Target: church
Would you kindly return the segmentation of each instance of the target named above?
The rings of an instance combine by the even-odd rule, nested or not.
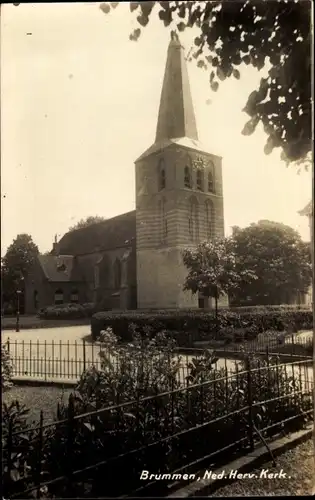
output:
[[[38,257],[25,283],[25,312],[30,315],[42,308],[55,304],[92,302],[101,306],[103,310],[201,308],[210,306],[206,298],[183,291],[183,285],[187,272],[182,260],[183,248],[193,247],[201,241],[224,236],[224,224],[222,170],[222,158],[215,155],[199,142],[184,50],[177,35],[172,33],[168,51],[157,122],[155,142],[135,161],[136,209],[108,220],[66,233],[59,241],[54,242],[52,253]]]

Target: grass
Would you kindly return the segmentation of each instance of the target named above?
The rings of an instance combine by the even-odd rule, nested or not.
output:
[[[312,438],[305,442],[285,452],[276,459],[276,467],[273,467],[271,463],[265,465],[257,469],[250,472],[259,475],[262,469],[269,469],[269,473],[280,472],[281,468],[288,477],[284,479],[282,478],[267,479],[263,478],[238,480],[214,492],[211,496],[216,497],[233,497],[244,496],[248,497],[273,496],[295,496],[310,495],[314,484],[315,473],[314,450]]]
[[[8,404],[12,403],[13,401],[18,400],[20,404],[25,405],[30,411],[28,419],[30,424],[32,421],[39,422],[40,412],[43,409],[44,423],[52,422],[56,414],[57,404],[63,397],[66,402],[68,397],[73,389],[67,388],[64,389],[59,387],[51,386],[20,386],[16,385],[9,390],[4,392],[2,395],[2,402]]]

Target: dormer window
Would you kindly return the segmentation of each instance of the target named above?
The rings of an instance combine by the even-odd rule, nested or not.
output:
[[[197,190],[203,191],[203,171],[200,169],[197,170],[196,180]]]
[[[58,263],[57,264],[57,271],[60,272],[64,272],[66,271],[66,267],[64,263],[60,262]]]
[[[191,172],[189,167],[187,166],[186,165],[184,172],[184,187],[189,188],[193,187],[192,186],[191,177]]]

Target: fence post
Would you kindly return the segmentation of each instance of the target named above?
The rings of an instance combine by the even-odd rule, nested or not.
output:
[[[269,366],[269,347],[267,344],[265,351],[266,349],[266,358],[267,366]]]
[[[45,374],[45,380],[47,380],[47,342],[45,338],[44,343],[44,358]]]
[[[83,370],[86,371],[86,348],[85,339],[83,339]]]
[[[39,430],[38,449],[38,455],[37,460],[38,458],[37,465],[37,481],[36,498],[40,499],[41,495],[41,468],[42,458],[43,438],[43,412],[41,409],[40,414],[40,426]]]
[[[8,498],[11,493],[12,495],[11,487],[13,482],[11,477],[12,459],[12,438],[13,424],[12,419],[9,419],[8,429],[7,450],[7,469],[6,473],[7,479],[4,486],[4,494],[6,494]]]
[[[66,469],[67,467],[66,473],[68,480],[68,487],[69,489],[67,493],[71,493],[73,489],[72,486],[72,475],[73,467],[72,460],[73,456],[74,434],[74,404],[72,392],[69,397],[68,404],[68,420],[67,424],[68,428],[67,437],[66,460]]]
[[[296,354],[295,353],[295,342],[294,336],[293,332],[291,336],[292,348],[292,355]]]
[[[251,364],[249,356],[247,356],[246,359],[247,381],[247,392],[248,414],[248,433],[250,449],[252,452],[254,449],[253,426],[253,406],[252,395],[252,383]]]
[[[54,348],[54,341],[52,338],[52,371],[51,375],[53,379],[54,377],[54,370],[55,372],[54,367],[55,369],[54,365],[55,361]]]

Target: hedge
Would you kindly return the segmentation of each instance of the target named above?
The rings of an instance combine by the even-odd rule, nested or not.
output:
[[[311,310],[310,306],[308,305],[298,305],[296,304],[292,305],[286,304],[282,304],[284,305],[262,305],[248,306],[250,305],[242,306],[231,306],[226,308],[230,311],[237,312],[249,312],[260,311],[258,312],[267,311],[286,311],[307,310]]]
[[[51,320],[52,319],[72,319],[89,318],[94,314],[96,310],[94,304],[90,303],[81,304],[71,303],[67,303],[69,304],[64,304],[49,306],[40,310],[38,314],[38,318]]]
[[[91,331],[92,337],[95,341],[102,330],[111,327],[114,333],[123,340],[131,340],[130,324],[134,324],[139,332],[149,329],[153,335],[160,331],[165,330],[171,333],[173,337],[177,338],[179,345],[188,345],[195,341],[221,338],[225,333],[229,336],[233,335],[233,328],[237,331],[243,331],[243,338],[253,339],[260,333],[270,330],[281,332],[290,328],[294,331],[312,329],[313,315],[311,310],[259,311],[237,313],[226,310],[220,312],[217,321],[213,312],[207,312],[198,310],[192,311],[185,311],[177,310],[172,312],[168,311],[142,312],[135,311],[121,312],[100,312],[93,315],[91,319]]]
[[[38,316],[42,319],[79,319],[89,317],[98,312],[103,310],[100,306],[92,303],[79,304],[73,303],[65,303],[67,304],[54,305],[44,308],[39,311]],[[223,312],[234,312],[242,314],[246,312],[252,313],[255,312],[287,311],[306,310],[310,309],[306,306],[296,306],[284,305],[282,306],[256,306],[234,307],[222,309]],[[139,310],[135,311],[128,311],[128,314],[148,314],[148,313],[156,315],[165,314],[175,314],[179,311],[177,310],[158,311]],[[196,314],[196,310],[186,310],[185,312]]]

